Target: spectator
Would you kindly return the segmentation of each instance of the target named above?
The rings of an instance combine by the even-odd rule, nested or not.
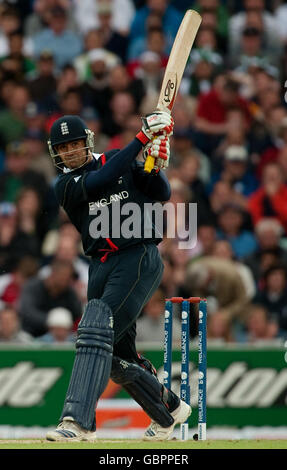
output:
[[[256,99],[257,95],[264,94],[264,90],[266,92],[271,88],[278,88],[278,78],[274,74],[274,70],[267,64],[262,61],[257,63],[256,65],[254,64],[252,68],[247,68],[246,71],[248,73],[252,72],[254,81],[253,91],[253,95]]]
[[[84,121],[87,125],[90,130],[94,133],[96,137],[95,146],[97,153],[101,153],[108,150],[108,144],[109,140],[107,136],[102,132],[102,122],[100,118],[98,113],[91,107],[84,107],[82,110],[81,116]],[[117,148],[121,148],[121,146],[117,146]],[[138,115],[137,118],[138,120]]]
[[[167,242],[170,240],[164,240],[160,246],[160,250],[163,255],[163,259],[164,269],[160,287],[163,291],[165,295],[166,298],[169,298],[178,294],[178,287],[176,283],[176,281],[173,276],[173,270],[171,262],[169,259],[168,254],[169,243]]]
[[[22,257],[28,255],[38,259],[40,255],[40,248],[38,240],[33,235],[29,235],[21,231],[18,224],[17,211],[15,205],[8,202],[1,202],[0,205],[0,275],[11,272]]]
[[[266,116],[266,124],[268,127],[272,141],[268,147],[260,154],[260,158],[256,166],[255,171],[258,178],[262,178],[262,171],[265,165],[272,162],[278,162],[284,172],[284,176],[287,176],[286,172],[286,162],[287,142],[287,112],[284,106],[278,105],[270,109],[270,110]],[[285,178],[287,182],[287,177]]]
[[[120,58],[113,52],[112,52],[105,47],[105,42],[103,32],[99,28],[88,31],[84,38],[84,48],[83,53],[76,57],[73,64],[77,72],[78,77],[81,82],[89,81],[93,77],[93,73],[92,69],[93,67],[92,63],[97,60],[97,55],[99,58],[103,57],[109,69],[116,65],[116,64],[120,63]]]
[[[188,185],[186,184],[178,178],[171,178],[170,181],[171,192],[171,196],[169,200],[169,205],[167,206],[170,210],[167,216],[166,234],[169,238],[173,237],[177,241],[181,240],[185,240],[190,234],[190,226],[191,222],[189,219],[189,208],[188,204],[193,202],[193,195]]]
[[[0,100],[1,108],[3,109],[8,107],[8,103],[11,95],[14,91],[15,88],[18,84],[15,78],[9,74],[6,75],[4,71],[0,68],[1,85],[0,86]]]
[[[226,160],[226,153],[231,146],[236,148],[240,147],[246,149],[250,154],[250,143],[249,141],[250,127],[246,121],[244,113],[240,107],[234,107],[227,112],[227,121],[230,122],[230,126],[227,129],[225,136],[220,140],[219,145],[215,149],[212,156],[212,164],[215,174],[221,171],[225,160]],[[250,160],[249,164],[252,162]]]
[[[133,68],[132,72],[133,76],[141,80],[142,81],[144,90],[146,95],[150,98],[156,99],[156,96],[158,96],[159,91],[162,80],[162,71],[160,55],[154,52],[146,51],[141,54],[137,63],[130,64],[130,69]]]
[[[23,137],[26,131],[26,109],[30,99],[29,92],[26,85],[19,84],[15,84],[10,93],[6,95],[6,106],[0,112],[0,142],[2,146],[6,147],[6,145]]]
[[[165,318],[164,314],[165,310],[165,296],[163,291],[159,288],[144,308],[143,314],[137,323],[137,342],[148,342],[162,345],[164,342],[164,326]],[[173,317],[173,341],[179,344],[181,336],[181,322],[175,314]]]
[[[190,59],[190,65],[185,72],[185,77],[183,81],[183,85],[185,88],[187,93],[195,97],[199,97],[200,94],[208,93],[212,87],[215,75],[220,71],[223,61],[222,57],[217,53],[207,48],[196,49],[191,52]]]
[[[219,310],[208,316],[207,331],[207,338],[210,345],[218,344],[218,345],[234,341],[233,333],[229,319],[226,316],[224,311]]]
[[[14,70],[16,78],[20,81],[25,80],[27,76],[35,70],[35,63],[24,51],[24,40],[23,33],[19,30],[15,30],[10,33],[8,37],[8,47],[9,53],[1,57],[0,64],[4,70]]]
[[[54,109],[52,113],[48,115],[45,124],[45,132],[49,132],[49,130],[54,121],[63,115],[74,115],[72,114],[80,115],[83,110],[83,103],[81,90],[78,88],[69,88],[68,90],[58,97],[58,108]]]
[[[245,258],[244,262],[251,270],[256,283],[258,283],[262,277],[264,271],[273,264],[281,261],[287,264],[287,253],[285,249],[281,247],[280,242],[284,232],[284,229],[278,220],[271,218],[263,218],[255,225],[254,232],[257,242],[257,250]]]
[[[182,128],[179,124],[176,126],[171,140],[172,160],[170,164],[170,170],[174,167],[180,166],[181,160],[187,159],[191,157],[197,159],[199,162],[199,167],[198,174],[201,180],[205,183],[209,182],[210,176],[210,163],[209,158],[198,149],[195,145],[193,139],[193,133],[189,125],[189,120],[185,121]],[[188,116],[191,114],[187,112]],[[183,111],[182,107],[180,111]]]
[[[116,31],[122,34],[128,35],[130,29],[130,25],[133,19],[135,12],[135,6],[133,0],[113,0],[110,2],[98,0],[72,0],[72,9],[74,13],[74,17],[77,23],[78,28],[82,34],[84,34],[91,29],[99,27],[98,9],[101,4],[111,3],[112,9],[112,25],[115,30]]]
[[[159,26],[150,27],[150,28],[147,35],[147,42],[145,50],[146,51],[154,52],[160,56],[161,66],[162,67],[166,66],[169,57],[167,53],[166,52],[166,40],[164,32],[161,26],[162,26],[162,21],[161,21]]]
[[[272,53],[277,55],[280,51],[279,44],[280,46],[280,38],[276,20],[273,14],[265,9],[265,4],[264,0],[244,0],[244,10],[231,16],[229,24],[230,53],[235,56],[237,55],[243,31],[245,27],[255,27],[260,28],[264,38],[265,48],[264,53]]]
[[[98,112],[99,116],[102,120],[106,118],[106,116],[109,112],[108,104],[110,99],[109,86],[109,75],[111,68],[115,66],[119,61],[116,57],[109,54],[103,49],[94,49],[88,53],[88,57],[90,64],[90,75],[87,80],[83,83],[82,90],[82,94],[84,106],[91,106]]]
[[[61,70],[60,74],[58,75],[57,82],[57,94],[59,98],[65,94],[67,92],[71,90],[77,90],[77,88],[80,92],[80,82],[76,69],[74,66],[75,65],[67,64]]]
[[[130,142],[132,137],[138,128],[141,122],[138,114],[132,114],[126,119],[126,124],[121,133],[117,134],[113,137],[109,139],[105,149],[106,151],[111,150],[115,148],[122,148]],[[98,145],[98,137],[96,140],[96,145]]]
[[[259,28],[251,27],[245,27],[242,33],[240,44],[240,53],[237,57],[231,54],[229,61],[231,68],[236,68],[242,66],[249,66],[246,64],[256,63],[257,60],[259,64],[260,59],[263,58],[262,43],[263,45],[263,34]],[[268,58],[263,57],[268,62]]]
[[[226,113],[231,109],[235,107],[241,108],[245,114],[245,119],[250,123],[250,115],[247,103],[239,94],[239,82],[235,80],[227,75],[221,74],[214,83],[213,88],[199,99],[197,114],[197,128],[209,134],[224,134],[227,129]]]
[[[0,57],[3,57],[9,54],[10,50],[9,49],[9,35],[17,31],[21,28],[21,19],[19,14],[17,10],[10,6],[6,4],[6,5],[1,2],[0,19],[0,26],[1,30],[0,35]]]
[[[253,304],[248,308],[248,312],[245,324],[241,331],[239,329],[236,333],[235,337],[238,342],[259,343],[265,343],[273,340],[277,337],[278,333],[278,325],[277,321],[273,318],[263,306],[259,304]]]
[[[78,77],[81,82],[89,79],[91,75],[89,54],[91,51],[99,49],[104,49],[104,43],[102,34],[99,28],[95,28],[87,31],[83,37],[83,41],[84,41],[82,54],[75,57],[73,64],[77,72]],[[113,54],[109,54],[112,56],[113,58]]]
[[[103,119],[103,133],[111,137],[113,137],[123,131],[125,127],[127,121],[131,116],[135,114],[136,110],[136,103],[134,98],[132,94],[128,91],[117,91],[112,97],[110,103],[110,113],[112,114],[107,114]]]
[[[259,184],[254,173],[250,168],[248,164],[248,153],[246,148],[243,146],[230,145],[226,150],[224,155],[223,166],[221,171],[213,174],[211,178],[211,182],[209,186],[211,191],[215,182],[220,180],[225,181],[231,184],[231,187],[244,196],[248,197],[258,188]]]
[[[100,2],[99,1],[97,9],[99,24],[99,28],[101,32],[103,40],[103,47],[107,50],[111,52],[121,59],[121,63],[126,63],[127,50],[128,44],[128,38],[125,30],[123,33],[115,29],[112,21],[113,7],[112,3],[108,1]]]
[[[10,307],[17,308],[22,289],[25,284],[27,280],[36,275],[38,268],[38,262],[36,258],[29,256],[22,255],[21,258],[15,261],[15,266],[13,267],[11,272],[0,275],[0,307],[2,304]]]
[[[195,45],[194,43],[195,50],[202,50],[200,49],[212,51],[213,53],[220,54],[219,49],[218,38],[215,31],[216,25],[216,19],[215,15],[210,14],[209,17],[214,19],[214,22],[206,24],[201,23],[199,30],[195,39]],[[203,20],[207,18],[207,11],[204,15]]]
[[[233,123],[229,120],[227,120],[227,114],[230,109],[236,107],[241,108],[244,113],[246,123],[251,123],[251,115],[246,100],[241,97],[239,93],[239,83],[233,79],[223,75],[217,77],[211,90],[199,97],[196,119],[195,123],[197,132],[199,132],[201,136],[201,140],[198,140],[198,144],[203,151],[212,152],[213,146],[219,143],[220,139],[225,135],[227,131]]]
[[[216,230],[215,225],[210,219],[208,222],[204,222],[198,226],[197,235],[197,244],[193,251],[194,256],[207,256],[212,255],[215,246],[216,240]]]
[[[28,129],[23,139],[23,147],[29,149],[30,162],[29,166],[30,170],[34,171],[38,173],[43,177],[44,177],[47,185],[51,184],[56,175],[55,168],[46,148],[45,135],[43,131],[35,129]]]
[[[27,127],[27,133],[30,131],[34,132],[38,131],[39,132],[44,132],[45,126],[45,115],[44,108],[43,108],[38,104],[32,101],[31,101],[27,104],[25,112],[25,116]],[[26,132],[24,136],[25,138],[26,134]]]
[[[134,39],[130,45],[129,45],[127,61],[129,70],[132,76],[134,75],[136,70],[139,65],[139,57],[143,55],[146,52],[152,52],[159,56],[160,64],[161,68],[166,66],[168,60],[169,52],[168,54],[169,47],[167,44],[166,36],[163,28],[162,17],[158,14],[152,13],[148,16],[146,27],[147,29],[146,36],[140,36]]]
[[[27,282],[22,291],[19,304],[19,311],[24,330],[36,337],[43,335],[47,332],[47,327],[46,322],[48,313],[52,308],[63,307],[71,311],[74,323],[80,319],[82,311],[82,307],[79,299],[71,286],[73,280],[74,272],[72,264],[68,262],[62,262],[54,261],[51,272],[47,278],[43,279],[34,278]]]
[[[286,44],[287,40],[287,34],[285,24],[286,26],[287,14],[287,7],[286,2],[279,2],[276,6],[274,12],[274,14],[277,26],[277,30],[279,34],[281,40],[283,44]]]
[[[286,185],[287,181],[287,146],[285,145],[286,146],[282,147],[278,153],[277,162],[280,168],[282,174],[283,180]]]
[[[166,0],[147,0],[147,4],[137,10],[134,17],[131,25],[130,34],[130,46],[132,48],[133,42],[136,38],[141,37],[145,38],[147,33],[146,24],[148,20],[149,15],[153,12],[162,17],[162,21],[163,29],[165,34],[168,51],[169,54],[171,48],[178,29],[182,19],[182,15],[180,11]]]
[[[39,274],[40,278],[44,279],[50,275],[54,261],[63,262],[69,262],[73,264],[76,279],[73,283],[74,288],[83,304],[87,301],[86,296],[88,281],[88,274],[89,266],[87,260],[83,257],[80,256],[79,252],[78,241],[74,238],[65,235],[61,235],[58,240],[58,244],[54,256],[49,258],[45,260],[44,266],[39,270]]]
[[[49,15],[51,9],[59,6],[65,10],[67,15],[67,27],[69,30],[76,31],[77,27],[75,19],[73,10],[71,8],[69,0],[33,0],[33,11],[25,18],[24,25],[24,33],[28,38],[32,37],[41,32],[46,28],[49,21]]]
[[[65,92],[59,97],[60,107],[61,112],[63,115],[80,114],[82,113],[83,109],[83,103],[81,91],[78,87],[73,87],[75,88],[68,88],[66,92]]]
[[[262,305],[269,313],[272,319],[278,323],[279,327],[279,334],[286,336],[287,332],[287,310],[286,306],[287,298],[286,279],[287,281],[286,272],[286,266],[280,263],[272,266],[265,271],[264,276],[264,284],[261,290],[259,289],[253,300],[254,303]]]
[[[63,212],[60,211],[58,219],[58,225],[52,229],[47,233],[42,246],[42,252],[44,257],[54,256],[58,246],[61,237],[67,237],[71,239],[77,243],[79,253],[83,253],[82,247],[80,243],[80,238],[79,233],[71,223],[69,219],[64,218]]]
[[[219,239],[228,240],[230,243],[233,251],[236,258],[241,259],[246,256],[247,256],[255,251],[257,247],[256,239],[251,231],[244,228],[245,219],[247,214],[243,212],[240,206],[231,203],[223,206],[218,214],[217,221],[218,230],[217,231],[217,236]]]
[[[0,175],[0,200],[5,201],[16,202],[19,192],[25,187],[33,188],[43,200],[47,194],[48,187],[44,177],[37,172],[30,169],[31,158],[27,147],[24,146],[22,142],[11,142],[6,149],[6,156],[5,169]]]
[[[30,95],[33,101],[39,103],[47,112],[51,106],[56,106],[55,97],[57,86],[57,81],[54,68],[54,60],[52,52],[48,50],[43,50],[36,61],[36,69],[33,74],[28,77],[28,84]]]
[[[26,186],[22,188],[18,195],[16,203],[17,212],[18,216],[18,226],[21,231],[29,236],[33,236],[41,243],[46,232],[49,228],[50,219],[47,215],[46,211],[43,211],[43,203],[37,191],[31,187]]]
[[[48,312],[46,325],[47,323],[48,332],[45,334],[37,338],[37,341],[50,344],[55,343],[70,343],[75,342],[76,338],[75,334],[72,330],[73,324],[73,319],[70,311],[64,308],[60,307],[56,307]]]
[[[179,248],[177,243],[172,240],[169,247],[168,253],[170,262],[171,262],[173,274],[174,279],[179,290],[184,283],[185,279],[186,266],[189,260],[189,250],[184,250]]]
[[[11,343],[28,344],[32,342],[34,338],[30,334],[25,331],[21,329],[21,324],[20,324],[18,312],[12,307],[8,306],[0,309],[0,343]]]
[[[280,106],[281,102],[281,94],[280,85],[278,81],[274,81],[265,91],[261,91],[257,93],[256,98],[262,117],[263,116],[269,117],[268,116],[274,107]],[[264,131],[268,134],[268,128]],[[272,142],[270,135],[268,139]],[[267,122],[263,124],[267,127]]]
[[[242,323],[246,317],[247,295],[245,287],[241,277],[232,261],[211,256],[212,257],[203,257],[194,261],[190,261],[187,267],[185,283],[185,289],[186,293],[190,293],[194,296],[205,297],[212,296],[216,298],[218,302],[218,309],[224,311],[224,314],[229,321]]]
[[[0,3],[4,4],[4,8],[15,8],[15,9],[18,13],[19,14],[21,19],[25,19],[31,12],[32,10],[32,3],[34,2],[24,2],[21,0],[4,0],[6,1]]]
[[[47,22],[47,27],[33,36],[33,54],[37,59],[43,51],[47,49],[47,44],[49,49],[53,54],[55,65],[59,71],[64,65],[65,65],[73,61],[77,55],[82,52],[82,42],[79,36],[67,28],[67,14],[66,10],[59,6],[56,6],[48,11],[45,18]]]
[[[195,152],[193,153],[191,152],[181,159],[180,163],[177,169],[177,174],[181,181],[187,185],[188,185],[190,189],[193,196],[191,201],[197,204],[198,217],[198,221],[200,224],[202,220],[207,220],[208,218],[212,218],[212,213],[210,208],[210,204],[206,192],[205,187],[200,177],[199,170],[200,172],[200,162],[199,155]]]
[[[201,157],[201,152],[199,152],[195,145],[193,141],[193,131],[191,127],[191,119],[189,111],[180,107],[179,112],[180,119],[181,123],[175,126],[173,134],[170,140],[170,145],[172,154],[172,158],[170,162],[169,168],[166,170],[170,173],[179,166],[181,160],[191,153],[194,153]]]
[[[228,30],[229,12],[227,6],[218,0],[198,0],[193,7],[196,10],[202,15],[203,19],[203,25],[208,25],[210,20],[205,19],[206,16],[214,16],[214,30],[216,33],[224,51],[227,49],[224,47],[228,34]]]
[[[226,240],[217,240],[214,245],[214,247],[211,255],[223,259],[227,259],[234,262],[233,263],[240,275],[245,286],[246,294],[247,294],[247,298],[251,301],[254,296],[256,292],[256,286],[251,269],[241,260],[237,260],[232,249],[230,242]]]
[[[203,182],[205,177],[202,177],[201,168],[201,154],[195,150],[190,149],[182,154],[175,172],[182,181],[190,186],[190,189],[197,193],[198,196],[207,201],[206,190]],[[176,139],[178,138],[178,134],[176,132]],[[183,134],[179,133],[179,137]],[[182,135],[185,136],[185,134]]]
[[[286,233],[287,227],[287,210],[286,206],[287,188],[286,184],[284,182],[281,170],[278,164],[274,163],[270,163],[263,168],[261,187],[250,196],[248,203],[248,209],[252,217],[254,225],[265,217],[272,217],[278,220],[282,225]]]
[[[215,216],[228,204],[234,204],[244,209],[246,208],[246,200],[244,196],[243,196],[232,188],[230,183],[225,181],[219,180],[214,186],[211,194],[210,195],[210,202],[211,208]]]
[[[143,82],[140,78],[134,78],[132,81],[125,66],[119,64],[112,68],[110,72],[108,81],[110,98],[112,98],[115,93],[123,92],[127,92],[132,95],[136,105],[136,109],[138,109],[145,94]]]

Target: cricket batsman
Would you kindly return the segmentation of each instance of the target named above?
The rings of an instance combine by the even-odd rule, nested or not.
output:
[[[110,377],[115,383],[120,384],[151,418],[151,423],[142,437],[146,440],[165,440],[170,438],[176,424],[185,422],[192,409],[176,395],[159,382],[151,362],[136,352],[136,321],[143,308],[160,284],[163,271],[163,265],[157,246],[162,239],[154,230],[152,237],[126,237],[122,235],[114,239],[108,230],[105,236],[95,236],[93,221],[95,217],[94,208],[103,207],[110,213],[109,224],[113,223],[111,211],[114,204],[136,203],[144,220],[144,203],[164,202],[170,198],[170,186],[163,170],[167,168],[170,154],[169,139],[173,129],[173,119],[169,113],[156,111],[142,119],[142,128],[135,137],[125,148],[101,154],[94,153],[94,134],[78,116],[63,116],[52,124],[48,146],[55,165],[62,170],[55,183],[55,192],[58,200],[81,235],[84,252],[90,259],[89,277],[87,297],[88,301],[78,327],[75,360],[59,423],[56,429],[47,433],[46,438],[50,441],[94,441],[96,437],[96,423],[95,410],[99,399],[106,387]],[[146,173],[142,162],[137,159],[141,151],[155,158],[155,172]]]

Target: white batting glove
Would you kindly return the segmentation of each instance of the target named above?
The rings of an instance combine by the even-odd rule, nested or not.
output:
[[[170,150],[169,137],[166,135],[159,135],[154,137],[152,141],[144,148],[144,155],[146,158],[148,154],[149,155],[155,158],[155,162],[154,169],[157,170],[162,169],[164,170],[168,168],[169,164],[170,154]]]
[[[162,111],[157,111],[144,117],[142,117],[142,121],[143,125],[141,131],[151,140],[156,134],[160,134],[171,135],[173,131],[174,121],[172,117],[169,113]]]

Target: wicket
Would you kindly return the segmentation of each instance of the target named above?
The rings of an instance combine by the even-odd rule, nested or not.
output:
[[[207,300],[197,297],[191,297],[187,299],[180,297],[173,297],[165,300],[165,322],[164,345],[164,384],[167,388],[171,388],[172,351],[173,311],[173,304],[177,303],[181,304],[181,373],[180,398],[190,405],[189,347],[190,323],[190,304],[199,304],[198,339],[198,440],[206,440],[206,402],[207,342],[206,336],[207,320]],[[180,430],[181,440],[188,440],[188,419],[185,423],[181,424]]]

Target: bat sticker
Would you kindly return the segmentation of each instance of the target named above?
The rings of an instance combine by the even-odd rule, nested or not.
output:
[[[170,103],[172,98],[174,87],[175,89],[175,83],[174,83],[169,79],[166,85],[164,92],[164,100],[166,103]]]

